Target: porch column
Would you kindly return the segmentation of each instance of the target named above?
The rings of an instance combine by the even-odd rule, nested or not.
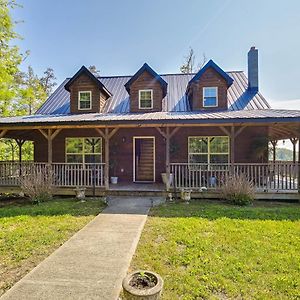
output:
[[[177,127],[172,130],[172,132],[170,132],[170,128],[168,127],[166,127],[165,133],[161,128],[157,127],[156,128],[159,132],[165,139],[166,145],[165,151],[166,161],[165,168],[166,166],[166,190],[169,191],[170,189],[170,148],[170,141],[172,137],[180,128],[181,127]]]
[[[42,129],[38,129],[43,136],[47,139],[48,147],[48,163],[51,164],[52,164],[53,159],[52,150],[52,142],[54,139],[58,134],[61,130],[62,129],[51,130],[53,129],[48,129],[47,131]]]
[[[271,142],[273,150],[273,163],[275,163],[276,159],[276,146],[278,141],[276,140],[272,140],[269,142]]]
[[[15,139],[16,142],[18,146],[19,152],[19,163],[23,162],[22,161],[22,147],[25,142],[25,140],[19,139]]]
[[[105,128],[104,133],[100,128],[96,128],[96,130],[101,136],[104,140],[105,144],[104,146],[105,156],[104,177],[104,181],[105,189],[108,190],[109,190],[109,156],[110,158],[109,149],[109,142],[112,136],[117,132],[118,128],[115,128],[110,131],[109,132],[109,128]]]
[[[298,139],[296,138],[290,138],[290,140],[293,146],[293,162],[295,165],[296,161],[296,147]]]

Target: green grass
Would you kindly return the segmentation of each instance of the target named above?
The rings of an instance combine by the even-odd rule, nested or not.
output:
[[[104,205],[101,200],[88,200],[84,203],[74,199],[56,199],[51,201],[42,203],[38,205],[29,204],[9,205],[0,208],[0,295],[22,277],[30,270],[86,224],[103,209]]]
[[[300,204],[276,204],[256,203],[251,207],[237,207],[215,202],[198,202],[189,204],[166,204],[152,209],[151,215],[148,219],[135,255],[131,265],[131,269],[149,269],[160,273],[165,281],[163,299],[300,299]]]

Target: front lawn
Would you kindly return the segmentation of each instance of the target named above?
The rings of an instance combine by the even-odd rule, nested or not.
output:
[[[22,277],[35,266],[92,219],[103,209],[104,205],[101,200],[88,200],[84,203],[74,199],[56,199],[51,201],[42,203],[40,205],[26,204],[20,204],[6,205],[0,208],[0,295]]]
[[[215,202],[195,201],[188,205],[184,204],[165,204],[152,209],[131,265],[131,269],[147,269],[155,271],[162,275],[165,281],[163,299],[300,299],[300,204],[270,204],[258,202],[252,207],[237,207]]]

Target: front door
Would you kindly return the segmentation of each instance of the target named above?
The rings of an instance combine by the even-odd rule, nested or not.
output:
[[[133,155],[134,153],[133,162],[133,182],[155,182],[155,137],[134,137],[133,146]]]

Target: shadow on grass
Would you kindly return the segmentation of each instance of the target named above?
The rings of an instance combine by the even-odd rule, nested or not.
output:
[[[214,220],[222,218],[226,218],[242,220],[286,220],[295,221],[300,220],[300,203],[288,203],[264,202],[256,201],[252,206],[241,207],[232,205],[219,201],[209,201],[197,200],[189,203],[191,204],[179,203],[170,203],[161,205],[151,209],[150,216],[170,218],[189,218],[194,217],[203,218],[211,220]]]
[[[38,204],[34,204],[29,202],[21,203],[17,203],[0,207],[0,218],[8,217],[25,216],[59,216],[63,215],[80,216],[85,216],[96,215],[104,209],[105,205],[101,199],[88,199],[83,202],[73,198],[74,199],[55,199],[45,202]]]

